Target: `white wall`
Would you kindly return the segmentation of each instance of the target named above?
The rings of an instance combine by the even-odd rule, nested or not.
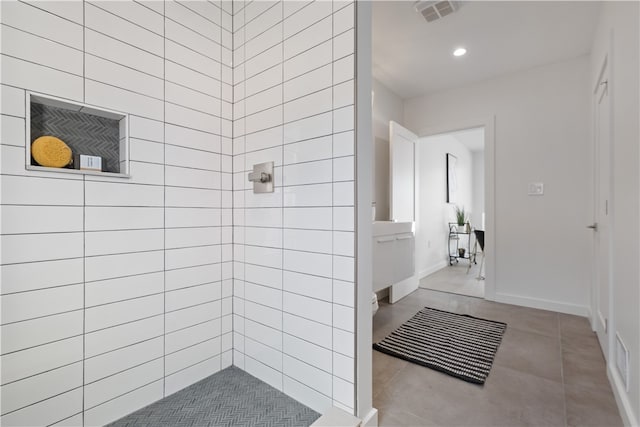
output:
[[[234,84],[234,364],[322,413],[333,404],[354,413],[355,327],[354,242],[354,3],[341,1],[295,2],[269,2],[255,1],[250,3],[234,2]],[[275,161],[275,193],[254,194],[247,180],[247,173],[254,163]]]
[[[106,424],[232,364],[231,195],[231,29],[230,3],[118,2],[2,2],[2,297],[2,425]],[[130,113],[131,179],[25,171],[25,89]]]
[[[484,194],[485,190],[485,174],[484,151],[472,151],[472,195],[471,216],[470,221],[472,226],[477,229],[484,229],[483,221],[482,221],[485,210]]]
[[[590,221],[589,186],[589,61],[586,56],[568,61],[537,68],[485,82],[409,100],[405,104],[405,124],[419,133],[431,128],[484,119],[495,115],[495,195],[496,247],[495,266],[496,300],[575,313],[587,314],[589,302],[589,248],[591,236],[585,227]],[[527,183],[544,181],[546,194],[541,197],[527,196]]]
[[[626,425],[637,425],[640,421],[640,329],[640,312],[638,308],[640,301],[640,273],[638,260],[640,256],[638,219],[640,215],[639,166],[639,149],[638,142],[640,138],[638,119],[640,112],[639,102],[640,90],[638,77],[640,73],[639,67],[640,35],[639,29],[640,9],[637,2],[605,2],[592,50],[589,89],[590,95],[597,80],[604,57],[613,37],[612,49],[609,53],[610,84],[609,88],[613,115],[611,124],[613,137],[613,190],[611,211],[613,216],[613,262],[612,267],[613,289],[610,333],[619,333],[629,350],[630,383],[628,392],[624,390],[615,367],[615,357],[611,359],[610,376]]]
[[[374,147],[374,163],[373,167],[374,185],[373,201],[376,202],[376,220],[382,221],[390,219],[390,204],[389,197],[390,193],[389,156],[389,122],[394,121],[402,125],[403,121],[403,103],[402,99],[381,83],[373,78],[373,125]]]
[[[419,139],[417,146],[417,155],[419,172],[418,191],[418,204],[416,228],[416,272],[421,278],[434,272],[448,264],[448,238],[449,234],[448,223],[455,222],[455,206],[464,207],[468,213],[472,204],[472,156],[470,151],[463,145],[450,135],[444,134]],[[457,202],[453,204],[446,203],[446,153],[450,153],[457,157],[457,177],[458,181]]]

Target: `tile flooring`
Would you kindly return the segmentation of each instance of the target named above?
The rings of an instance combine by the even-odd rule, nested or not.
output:
[[[374,405],[379,411],[380,426],[600,426],[621,426],[622,422],[606,375],[604,360],[596,338],[586,319],[580,317],[486,301],[481,299],[423,289],[419,289],[393,306],[383,300],[373,320],[373,339],[376,343],[425,306],[506,322],[508,326],[485,386],[471,384],[430,369],[373,351],[373,391]]]
[[[430,289],[445,292],[483,298],[484,296],[484,280],[477,280],[478,273],[480,268],[481,259],[481,255],[478,256],[477,264],[473,264],[468,272],[469,260],[461,260],[451,266],[448,265],[432,274],[421,279],[419,283],[420,288]]]

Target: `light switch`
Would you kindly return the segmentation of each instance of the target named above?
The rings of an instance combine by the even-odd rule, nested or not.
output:
[[[541,182],[535,182],[533,183],[529,183],[528,186],[528,195],[531,196],[542,196],[544,193],[544,184]]]

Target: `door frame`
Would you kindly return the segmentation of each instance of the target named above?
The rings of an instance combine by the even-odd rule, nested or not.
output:
[[[484,152],[485,180],[484,184],[485,210],[485,277],[485,300],[495,301],[497,280],[496,271],[496,232],[495,207],[495,114],[487,117],[476,118],[441,124],[421,129],[416,135],[421,138],[475,128],[484,127]],[[417,167],[416,174],[420,173]]]
[[[612,212],[614,203],[613,198],[613,125],[611,80],[612,74],[610,58],[610,45],[599,62],[600,66],[594,82],[592,94],[592,130],[593,134],[592,141],[592,207],[593,223],[598,219],[597,213],[599,198],[597,189],[600,184],[598,180],[600,174],[596,172],[599,148],[598,136],[599,130],[598,125],[599,91],[603,77],[606,77],[608,102],[609,106],[607,110],[609,126],[608,134],[609,142],[609,161],[608,176],[609,190],[607,223],[609,235],[607,252],[609,260],[608,287],[608,300],[607,305],[608,317],[606,321],[606,337],[607,349],[602,349],[607,365],[613,364],[614,344],[615,318],[613,310],[613,288],[614,284],[612,267],[613,251],[611,236],[613,231],[613,217]],[[599,289],[598,250],[594,233],[592,252],[591,295],[591,312],[589,316],[592,330],[597,333],[599,323],[601,323],[598,308]]]

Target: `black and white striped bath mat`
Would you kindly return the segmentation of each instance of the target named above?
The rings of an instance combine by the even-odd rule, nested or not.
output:
[[[471,383],[484,384],[507,326],[506,323],[482,319],[467,315],[458,314],[426,307],[377,344],[373,344],[373,348],[384,353],[443,372]]]

